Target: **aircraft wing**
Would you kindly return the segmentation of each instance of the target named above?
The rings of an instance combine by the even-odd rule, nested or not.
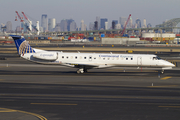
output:
[[[88,68],[92,68],[100,66],[98,65],[85,63],[65,63],[65,64],[76,67],[77,68],[82,68],[80,67],[85,68],[83,67]]]
[[[92,68],[104,68],[113,67],[113,65],[100,64],[92,63],[91,64],[85,63],[64,63],[70,66],[73,66],[77,68],[84,68],[84,67],[89,69]]]

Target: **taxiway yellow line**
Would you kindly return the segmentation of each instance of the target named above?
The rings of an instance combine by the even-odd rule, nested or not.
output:
[[[166,76],[168,77],[161,78],[161,80],[165,80],[173,77],[169,76]]]
[[[0,112],[19,112],[32,115],[40,119],[41,120],[47,120],[44,116],[37,114],[29,112],[18,110],[9,109],[5,108],[0,108]]]
[[[32,103],[30,104],[37,105],[69,105],[69,106],[73,105],[77,105],[78,104],[74,104],[62,103]]]
[[[0,108],[0,112],[18,112],[15,110],[3,108]]]
[[[17,112],[19,112],[29,114],[37,117],[41,120],[47,120],[44,116],[37,114],[24,111],[17,110]]]

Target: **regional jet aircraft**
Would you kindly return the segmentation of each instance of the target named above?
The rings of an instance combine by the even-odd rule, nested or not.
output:
[[[164,70],[165,69],[173,69],[171,68],[176,66],[175,65],[167,61],[161,59],[157,56],[156,55],[136,54],[112,54],[92,53],[71,53],[55,51],[48,51],[32,48],[28,43],[23,36],[11,35],[10,35],[14,40],[19,55],[23,58],[33,62],[44,64],[50,64],[63,65],[65,66],[78,68],[77,73],[82,73],[87,72],[88,69],[97,68],[121,67],[152,67],[161,68],[163,72]]]

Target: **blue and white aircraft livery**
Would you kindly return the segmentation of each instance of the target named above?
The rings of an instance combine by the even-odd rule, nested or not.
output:
[[[167,69],[173,69],[171,68],[176,66],[175,65],[167,61],[161,59],[155,55],[141,54],[115,54],[109,53],[111,54],[91,53],[71,53],[55,51],[48,51],[32,48],[24,38],[25,37],[14,35],[9,35],[13,38],[17,48],[18,54],[23,58],[33,62],[44,64],[51,64],[63,65],[65,66],[78,68],[77,73],[82,73],[87,72],[88,69],[96,68],[100,68],[119,67],[151,67],[162,68],[162,70]]]

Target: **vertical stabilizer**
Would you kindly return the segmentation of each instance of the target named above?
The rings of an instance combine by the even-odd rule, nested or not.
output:
[[[35,52],[31,46],[29,45],[28,41],[26,41],[24,37],[16,35],[10,35],[14,40],[17,50],[19,55],[23,55],[27,53],[35,53]]]

